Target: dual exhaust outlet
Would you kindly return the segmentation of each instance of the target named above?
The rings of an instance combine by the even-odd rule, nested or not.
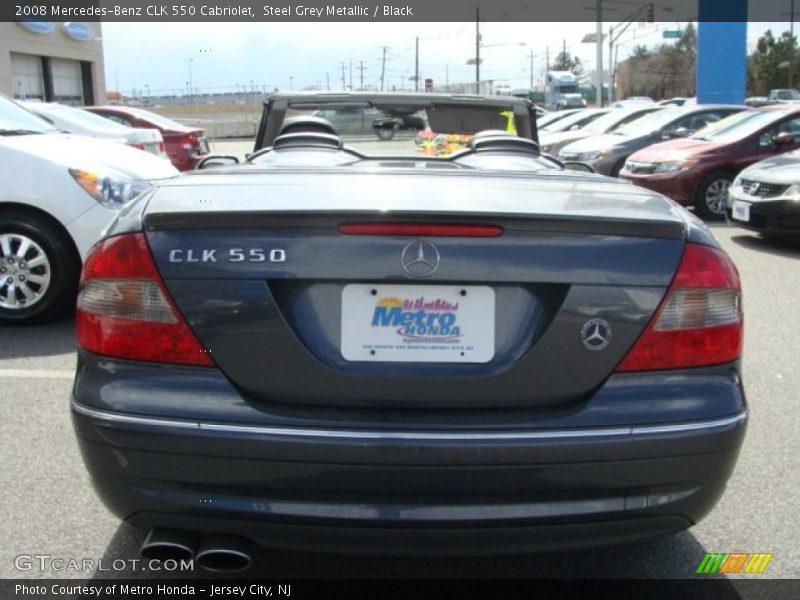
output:
[[[220,573],[232,573],[246,570],[252,562],[251,554],[253,543],[245,538],[226,535],[203,535],[192,532],[157,528],[150,531],[140,549],[140,553],[143,559],[165,561],[169,560],[182,561],[193,560],[195,564],[208,571]]]

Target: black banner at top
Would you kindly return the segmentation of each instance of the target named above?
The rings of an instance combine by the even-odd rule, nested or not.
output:
[[[467,22],[479,19],[485,22],[620,22],[630,18],[669,22],[697,20],[701,3],[706,4],[704,14],[711,9],[715,21],[741,21],[741,5],[747,4],[747,20],[776,22],[792,20],[792,2],[788,0],[659,0],[652,2],[632,0],[326,0],[1,0],[0,5],[0,21],[34,20],[63,22],[72,21],[202,22],[238,21],[243,22],[332,22],[339,21],[378,22]]]

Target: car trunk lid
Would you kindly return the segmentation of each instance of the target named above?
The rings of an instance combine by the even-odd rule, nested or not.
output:
[[[561,405],[583,398],[607,378],[649,321],[671,280],[681,256],[685,235],[683,219],[668,201],[637,188],[598,178],[567,174],[540,176],[425,174],[387,175],[354,171],[346,174],[295,173],[195,175],[158,190],[148,207],[144,224],[155,261],[175,302],[210,355],[250,402],[270,404],[339,407],[442,409]],[[446,227],[487,228],[502,235],[451,235]],[[364,234],[371,226],[405,226],[380,235]],[[601,340],[590,340],[599,325]],[[444,227],[426,235],[428,225]]]

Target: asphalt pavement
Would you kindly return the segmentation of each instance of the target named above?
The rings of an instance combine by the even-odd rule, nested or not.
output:
[[[742,275],[746,316],[743,375],[751,412],[749,429],[737,466],[720,503],[704,521],[685,532],[648,543],[597,549],[506,557],[456,558],[388,558],[257,551],[247,576],[279,578],[527,578],[596,577],[601,578],[692,577],[705,552],[767,552],[775,554],[764,576],[797,577],[800,572],[800,521],[797,517],[800,464],[797,439],[800,432],[800,244],[770,242],[737,228],[720,223],[712,229],[737,264]],[[0,578],[69,577],[196,577],[198,573],[154,573],[132,563],[115,570],[111,562],[136,558],[145,534],[122,524],[97,500],[82,464],[70,422],[68,400],[75,361],[72,319],[67,319],[37,327],[0,326],[0,538]],[[102,560],[108,571],[70,570],[68,561],[56,571],[50,559]],[[48,559],[24,559],[38,555]]]

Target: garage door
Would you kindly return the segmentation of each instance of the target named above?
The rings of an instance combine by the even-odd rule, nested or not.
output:
[[[78,105],[83,104],[81,69],[80,61],[52,58],[50,64],[53,87],[53,101],[65,104]]]
[[[21,99],[44,99],[44,87],[42,67],[42,58],[38,56],[25,54],[11,53],[12,72],[14,91],[14,97]]]

